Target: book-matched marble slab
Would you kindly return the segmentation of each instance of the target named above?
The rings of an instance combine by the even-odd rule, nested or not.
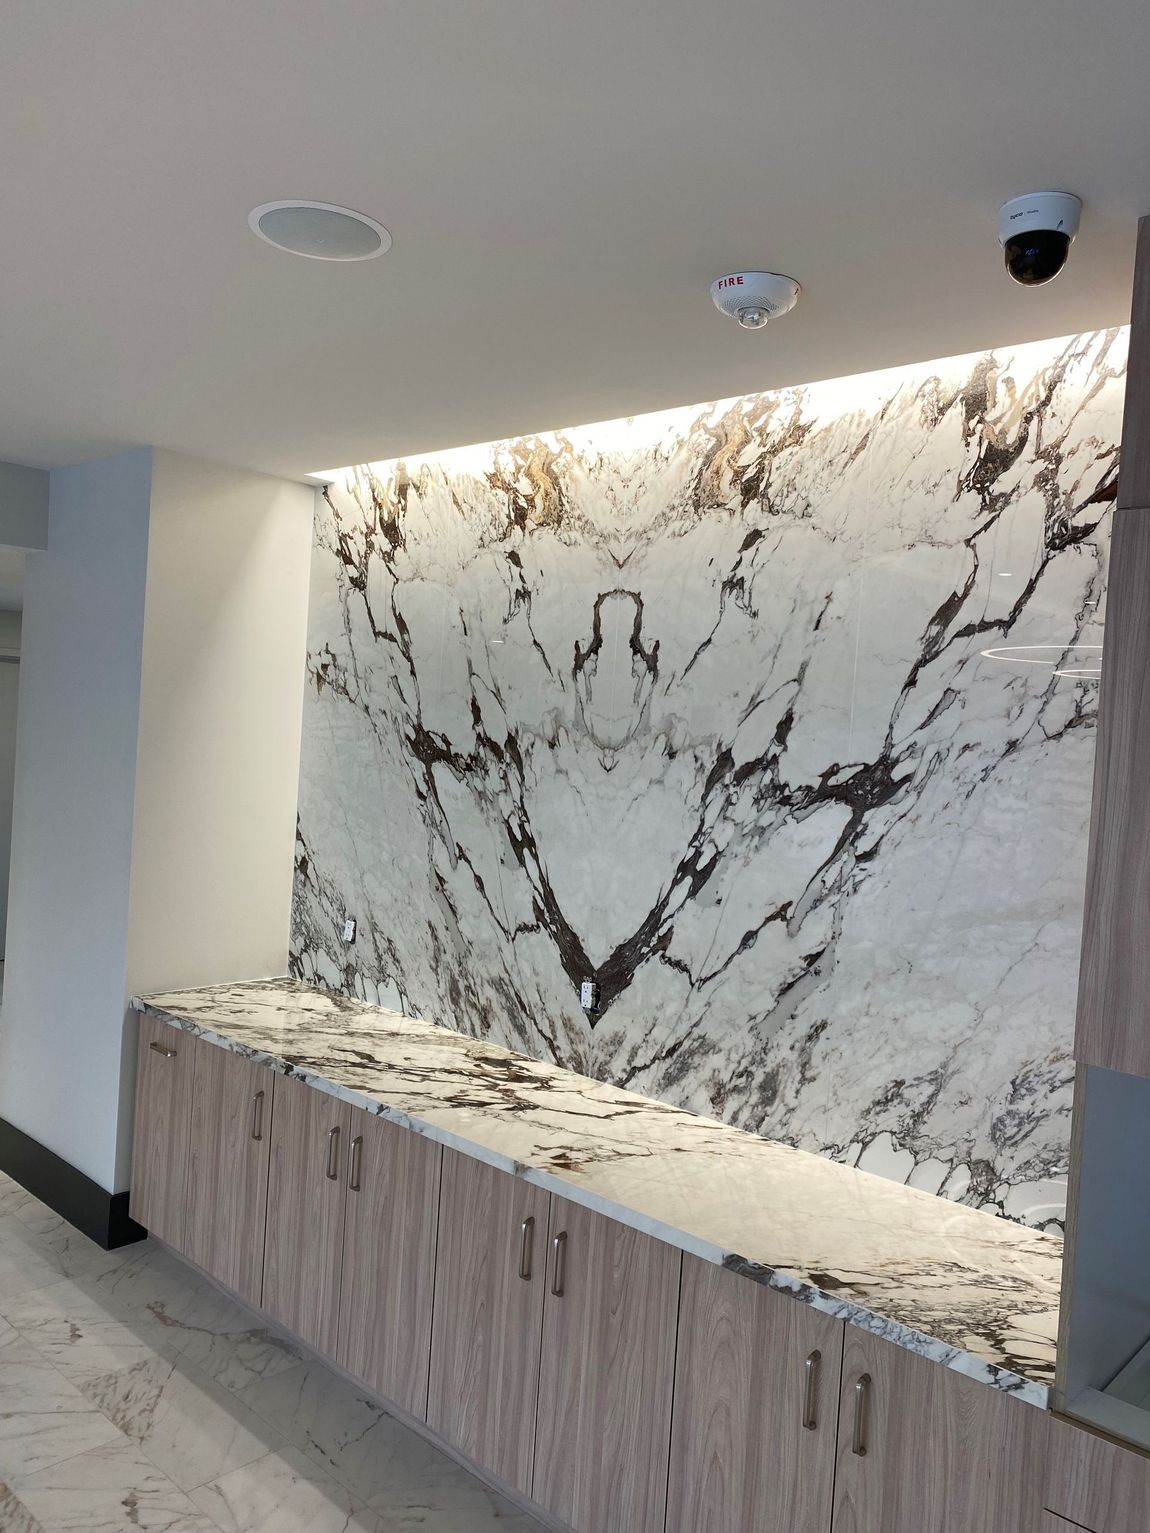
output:
[[[1001,1219],[429,1023],[286,979],[150,995],[132,1004],[178,1027],[557,1193],[1041,1407],[1053,1382],[1062,1249],[1061,1239]]]
[[[1048,1229],[1064,1217],[1074,1073],[1073,1039],[1112,504],[1117,491],[1126,333],[1109,330],[344,471],[324,490],[315,518],[290,970],[294,977],[419,1017],[936,1194]],[[597,1010],[580,1009],[582,981],[599,983]]]

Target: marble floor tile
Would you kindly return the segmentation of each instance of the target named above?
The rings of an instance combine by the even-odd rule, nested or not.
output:
[[[146,1325],[164,1351],[180,1353],[223,1387],[237,1391],[258,1380],[298,1366],[300,1351],[260,1320],[258,1316],[240,1306],[161,1247],[146,1241],[131,1262],[101,1279],[100,1288]]]
[[[219,1533],[211,1520],[133,1445],[126,1442],[77,1456],[34,1474],[13,1477],[8,1483],[18,1499],[47,1533],[194,1533]]]
[[[32,1228],[54,1226],[65,1222],[53,1210],[9,1176],[0,1172],[0,1216],[15,1213]]]
[[[0,1480],[42,1469],[101,1446],[123,1440],[114,1425],[40,1353],[14,1330],[0,1336]]]
[[[6,1303],[10,1298],[44,1289],[59,1282],[61,1275],[59,1268],[50,1262],[30,1258],[26,1252],[18,1249],[14,1257],[9,1257],[0,1248],[0,1304]]]
[[[10,1487],[0,1479],[0,1530],[4,1533],[45,1533],[43,1526],[24,1505]]]
[[[36,1199],[16,1182],[5,1175],[0,1174],[0,1216],[16,1213],[26,1205],[37,1203]]]
[[[540,1525],[537,1520],[457,1466],[455,1477],[443,1475],[426,1483],[421,1490],[414,1486],[380,1492],[368,1505],[380,1518],[385,1533],[540,1533]]]
[[[0,1286],[0,1315],[74,1383],[122,1370],[164,1354],[156,1341],[157,1331],[149,1316],[131,1317],[100,1293],[65,1278],[36,1291],[17,1294],[10,1299]]]
[[[46,1204],[29,1193],[24,1193],[23,1201],[13,1210],[24,1223],[34,1230],[55,1228],[66,1222]]]
[[[57,1279],[63,1277],[82,1279],[96,1278],[113,1270],[122,1259],[119,1253],[106,1251],[61,1218],[34,1201],[10,1215],[0,1215],[0,1256],[9,1261],[44,1266],[54,1271]]]
[[[175,1533],[442,1533],[533,1533],[539,1526],[389,1415],[347,1381],[300,1351],[153,1241],[117,1252],[115,1265],[94,1264],[84,1277],[59,1277],[38,1288],[0,1289],[0,1533],[117,1533],[126,1528]],[[27,1228],[0,1214],[0,1274],[67,1259],[75,1233],[36,1203],[24,1204]]]
[[[290,1448],[279,1454],[271,1454],[191,1493],[193,1499],[222,1533],[312,1533],[391,1533],[379,1517],[359,1504],[343,1485],[322,1470],[302,1452]]]
[[[178,1300],[208,1287],[207,1282],[171,1252],[154,1240],[146,1239],[123,1249],[120,1262],[99,1278],[99,1287],[111,1300],[140,1312]]]
[[[42,1239],[21,1218],[14,1208],[7,1213],[0,1213],[0,1301],[16,1295],[37,1290],[57,1282],[67,1273],[50,1241]]]
[[[417,1529],[448,1533],[476,1533],[490,1529],[536,1529],[538,1524],[368,1398],[352,1384],[319,1363],[309,1362],[290,1372],[256,1384],[242,1392],[241,1398],[344,1485],[356,1498],[383,1515],[387,1529]]]
[[[376,1488],[373,1467],[378,1460],[391,1457],[393,1441],[397,1436],[414,1437],[410,1432],[346,1380],[317,1362],[308,1361],[283,1374],[254,1384],[240,1392],[239,1398],[344,1484],[366,1500]]]
[[[236,1393],[259,1379],[272,1378],[299,1365],[300,1350],[255,1316],[210,1288],[207,1293],[185,1303],[155,1311],[166,1327],[166,1340],[216,1382]]]
[[[170,1360],[155,1356],[126,1370],[89,1379],[82,1384],[83,1395],[181,1489],[188,1490],[217,1479],[285,1445],[278,1432],[182,1356]]]

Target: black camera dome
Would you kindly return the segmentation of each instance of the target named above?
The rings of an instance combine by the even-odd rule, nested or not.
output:
[[[1012,278],[1023,285],[1035,286],[1047,283],[1061,271],[1066,263],[1071,242],[1069,234],[1061,230],[1032,230],[1015,234],[1007,240],[1004,247],[1006,268]]]

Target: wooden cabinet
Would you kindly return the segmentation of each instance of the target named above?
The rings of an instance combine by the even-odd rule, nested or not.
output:
[[[321,1353],[334,1357],[337,1349],[345,1219],[345,1157],[352,1108],[295,1078],[274,1076],[274,1084],[263,1296],[263,1308],[275,1319]]]
[[[290,1078],[275,1077],[262,1307],[285,1327],[412,1415],[424,1415],[427,1395],[440,1154],[440,1146]]]
[[[833,1533],[1005,1533],[1042,1533],[1043,1483],[1048,1418],[1041,1410],[847,1325],[839,1419]]]
[[[194,1038],[152,1016],[141,1015],[139,1032],[136,1112],[129,1205],[131,1216],[160,1240],[183,1250],[186,1224],[186,1200]]]
[[[715,1265],[684,1256],[675,1386],[667,1528],[683,1533],[829,1533],[831,1518],[844,1325],[840,1322]]]
[[[523,1494],[531,1494],[545,1285],[549,1195],[543,1190],[462,1154],[444,1151],[427,1423],[443,1438]]]
[[[664,1533],[673,1378],[681,1256],[677,1250],[584,1208],[552,1196],[532,1497],[569,1527],[596,1533]]]
[[[1061,1419],[1050,1422],[1050,1440],[1045,1500],[1046,1508],[1093,1533],[1129,1533],[1150,1528],[1150,1456],[1124,1446]]]
[[[1032,1533],[1127,1533],[1150,1525],[1150,1459],[1059,1421],[1046,1471],[1047,1418],[1044,1412],[636,1231],[249,1060],[144,1015],[141,1024],[131,1213],[157,1235],[380,1395],[431,1426],[443,1441],[578,1533]]]
[[[441,1155],[441,1146],[423,1136],[391,1124],[363,1110],[352,1107],[348,1127],[346,1221],[337,1359],[341,1366],[411,1414],[423,1418],[427,1405]]]
[[[226,1050],[185,1037],[193,1053],[188,1167],[187,1219],[183,1249],[189,1258],[246,1301],[258,1307],[262,1301],[265,1231],[268,1186],[273,1074],[264,1066]]]

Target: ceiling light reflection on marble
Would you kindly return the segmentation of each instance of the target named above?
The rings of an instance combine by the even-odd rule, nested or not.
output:
[[[1081,678],[1097,678],[1101,673],[1101,665],[1064,666],[1059,664],[1059,658],[1066,659],[1076,652],[1096,652],[1100,658],[1103,646],[1099,644],[1072,643],[1067,645],[1043,644],[992,647],[979,652],[982,657],[1009,664],[1038,666],[1049,669],[1057,676]],[[1048,655],[1054,655],[1053,659],[1043,658]]]

